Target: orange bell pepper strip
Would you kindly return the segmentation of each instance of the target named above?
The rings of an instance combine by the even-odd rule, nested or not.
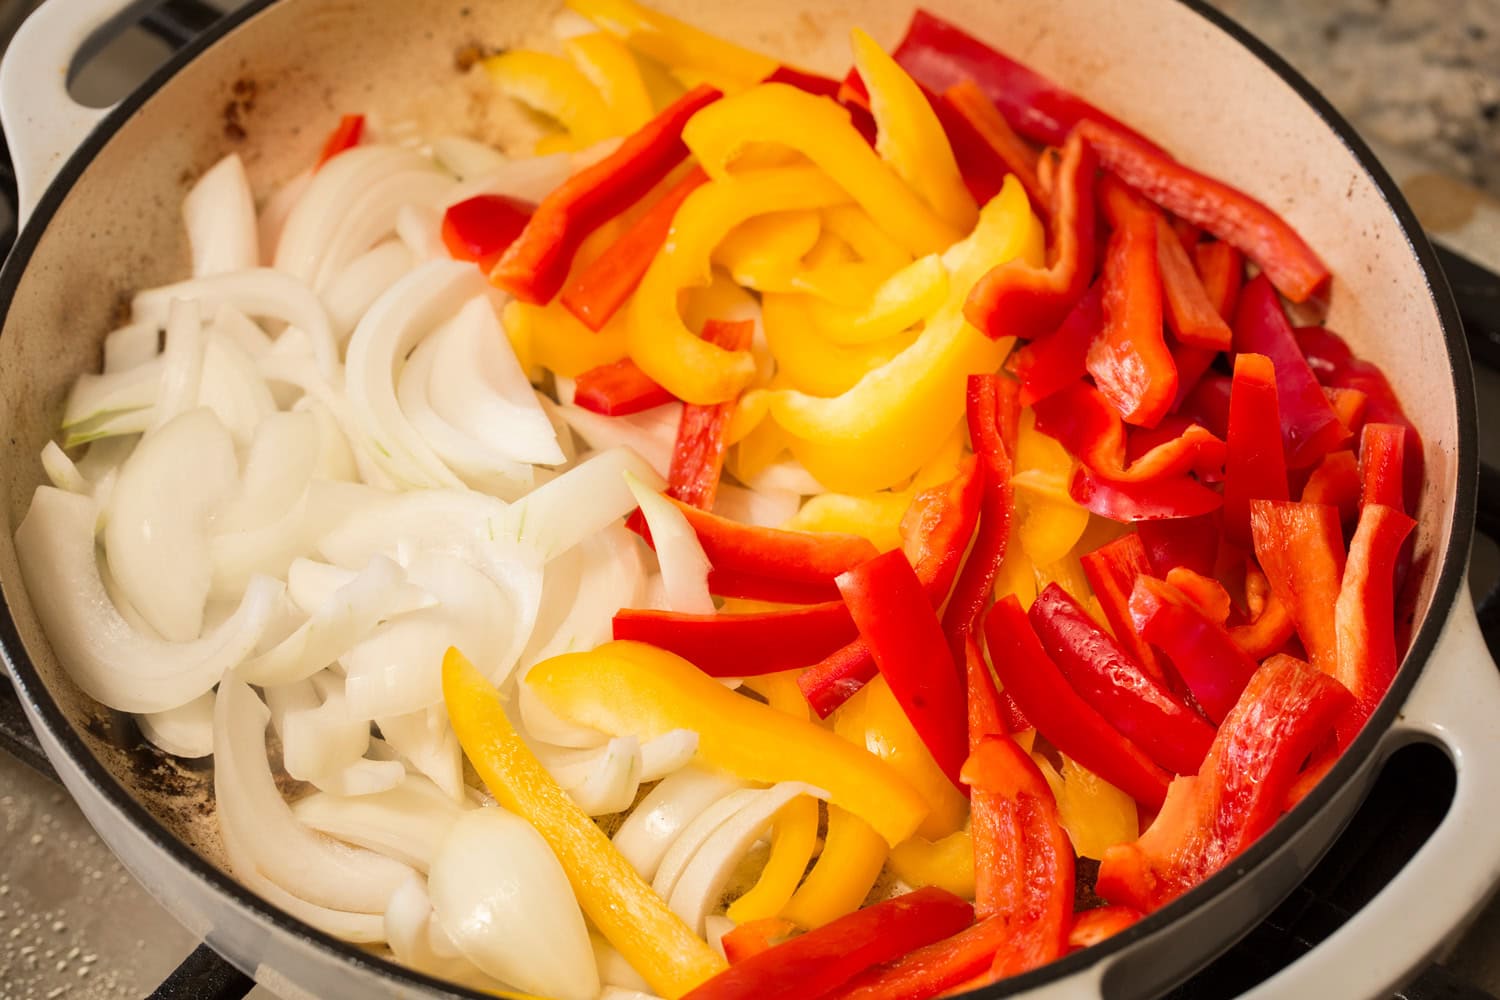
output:
[[[338,124],[327,138],[315,163],[314,170],[319,169],[333,157],[358,145],[362,137],[366,118],[361,114],[343,115]]]
[[[724,961],[675,914],[615,848],[594,821],[579,808],[536,759],[509,722],[499,693],[457,649],[448,649],[441,668],[445,707],[465,754],[498,802],[530,823],[544,839],[562,864],[585,915],[662,997],[678,998],[725,967]]]
[[[1395,634],[1394,581],[1399,555],[1416,522],[1399,509],[1376,504],[1364,505],[1350,548],[1334,610],[1337,634],[1336,678],[1355,698],[1355,706],[1338,722],[1339,747],[1348,746],[1384,696],[1401,662]]]
[[[733,965],[766,951],[791,937],[798,928],[790,921],[774,917],[749,919],[724,934],[721,940],[726,959]]]
[[[1295,632],[1295,624],[1287,606],[1271,589],[1265,574],[1249,559],[1246,568],[1246,592],[1253,620],[1247,623],[1230,627],[1228,631],[1232,641],[1252,660],[1260,661],[1282,650]]]
[[[1336,508],[1322,504],[1278,502],[1258,499],[1250,504],[1250,526],[1255,552],[1272,592],[1287,611],[1314,667],[1337,677],[1339,658],[1335,608],[1345,571],[1346,559],[1340,518]]]
[[[1035,209],[1040,213],[1049,213],[1049,199],[1045,196],[1036,172],[1037,154],[1013,130],[990,98],[971,80],[964,80],[944,90],[939,102],[952,110],[993,154],[1005,170],[1015,175],[1024,187]]]
[[[863,819],[891,846],[914,834],[929,810],[921,795],[891,766],[815,724],[795,718],[728,689],[678,656],[640,643],[612,642],[586,653],[565,654],[534,666],[526,680],[546,704],[564,718],[615,735],[648,739],[684,727],[699,732],[698,759],[754,782],[802,781],[829,792],[829,801]]]
[[[1185,248],[1162,216],[1156,215],[1158,264],[1162,285],[1165,318],[1169,328],[1179,343],[1218,352],[1231,349],[1232,333],[1226,321],[1210,298]]]
[[[1178,589],[1207,619],[1219,625],[1226,625],[1232,609],[1232,601],[1227,590],[1220,581],[1183,566],[1177,566],[1170,569],[1165,576],[1166,583]]]

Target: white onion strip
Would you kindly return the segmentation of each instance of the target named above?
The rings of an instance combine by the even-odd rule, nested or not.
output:
[[[258,266],[260,261],[257,222],[252,192],[241,160],[237,154],[230,153],[202,174],[183,200],[182,211],[191,251],[194,277],[199,277],[248,269]]]
[[[666,854],[682,832],[696,817],[719,801],[745,787],[744,782],[728,774],[689,767],[679,771],[660,782],[637,806],[615,834],[613,843],[631,865],[647,880],[654,879]]]
[[[627,471],[623,476],[645,518],[660,567],[667,604],[667,610],[680,613],[706,615],[715,612],[715,605],[708,588],[708,576],[711,565],[694,530],[682,512],[670,501]]]
[[[213,753],[213,718],[214,696],[210,691],[176,708],[161,712],[137,716],[137,723],[146,739],[163,751],[185,759],[200,759]]]
[[[616,448],[592,456],[550,482],[539,487],[507,509],[505,520],[505,537],[512,538],[535,551],[545,561],[571,548],[636,508],[636,502],[622,475],[627,471],[652,488],[662,488],[664,481],[648,468],[640,457],[627,449]]]
[[[351,844],[384,854],[426,874],[449,832],[467,805],[453,800],[422,775],[410,775],[388,791],[350,798],[320,792],[302,799],[292,807],[294,815],[310,828]]]

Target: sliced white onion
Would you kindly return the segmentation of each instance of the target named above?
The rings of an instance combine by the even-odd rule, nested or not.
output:
[[[715,605],[709,591],[707,578],[711,565],[694,530],[681,510],[657,491],[646,486],[628,471],[623,476],[646,520],[660,567],[669,611],[691,614],[713,614]]]
[[[125,462],[111,496],[104,542],[112,576],[131,604],[163,638],[180,643],[197,638],[203,627],[203,612],[211,581],[207,522],[211,512],[234,493],[238,472],[232,440],[214,415],[206,409],[191,410],[146,437]]]
[[[468,264],[454,261],[434,261],[417,268],[389,289],[367,311],[349,340],[346,362],[346,395],[356,423],[375,445],[380,465],[397,481],[416,487],[458,487],[458,480],[401,412],[395,390],[396,369],[426,335],[459,311],[465,303],[484,292],[485,281],[477,269]]]
[[[599,975],[606,992],[612,987],[629,991],[650,991],[649,984],[629,962],[620,951],[598,932],[590,930],[590,941]]]
[[[714,802],[691,819],[681,830],[664,855],[652,881],[653,890],[664,899],[669,900],[683,874],[694,857],[714,833],[742,809],[753,803],[764,789],[742,788]]]
[[[352,333],[360,318],[380,295],[413,267],[416,261],[411,251],[399,240],[387,240],[351,261],[328,285],[322,295],[335,335],[341,344]]]
[[[576,803],[591,817],[623,812],[634,802],[640,783],[641,761],[639,741],[633,737],[617,737],[600,749],[597,762],[581,783],[566,788]]]
[[[223,303],[215,311],[212,325],[214,334],[230,340],[252,358],[259,359],[271,351],[274,343],[271,337],[252,319],[231,303]]]
[[[429,898],[425,879],[414,875],[391,896],[385,915],[385,934],[394,956],[405,966],[438,978],[454,982],[482,992],[495,993],[505,988],[504,984],[483,973],[459,954],[437,922]]]
[[[454,135],[445,135],[434,138],[431,142],[432,155],[441,166],[462,181],[503,169],[509,162],[505,156],[492,146],[466,137]]]
[[[622,608],[635,606],[644,587],[645,574],[640,541],[621,524],[612,524],[548,564],[544,585],[543,609],[521,661],[523,669],[561,653],[594,648],[611,637],[613,616]],[[529,724],[527,689],[522,686],[522,714]],[[572,573],[563,562],[571,554],[578,561]],[[549,740],[564,745],[575,745],[566,741]]]
[[[351,844],[389,856],[425,874],[454,824],[468,806],[453,800],[422,775],[407,775],[399,784],[388,790],[351,798],[316,792],[293,805],[293,814],[308,827]]]
[[[416,260],[423,261],[450,258],[441,236],[442,215],[436,210],[424,205],[404,204],[397,214],[394,229],[396,236],[408,249]]]
[[[712,833],[682,870],[667,898],[669,907],[698,934],[704,934],[704,919],[719,903],[729,879],[745,854],[771,824],[782,807],[802,794],[825,799],[828,793],[799,782],[781,782],[763,791],[750,793],[753,797]]]
[[[681,403],[671,403],[640,413],[617,417],[604,416],[573,405],[562,405],[557,408],[562,417],[572,429],[590,448],[601,450],[625,447],[635,452],[664,480],[669,474],[682,408]]]
[[[252,193],[242,162],[237,154],[230,153],[202,175],[184,198],[182,211],[192,255],[194,277],[198,277],[258,267],[260,261],[256,213]]]
[[[287,596],[305,615],[312,616],[331,600],[335,592],[355,579],[357,575],[355,571],[298,556],[289,567],[287,578]]]
[[[261,527],[285,515],[306,491],[318,456],[318,427],[312,414],[290,412],[272,414],[259,425],[244,461],[239,492],[215,514],[214,527],[220,533],[246,531]]]
[[[126,369],[100,375],[86,373],[80,376],[69,391],[61,426],[67,431],[113,415],[150,410],[159,395],[164,362],[154,356],[149,360]]]
[[[565,551],[632,511],[638,505],[622,475],[628,471],[650,487],[659,488],[665,483],[634,452],[621,448],[597,453],[507,508],[503,537],[514,540],[538,553],[545,561]]]
[[[264,267],[273,265],[285,226],[292,211],[300,202],[312,182],[314,171],[310,168],[302,171],[277,188],[267,200],[259,215],[258,227],[260,262]]]
[[[529,823],[497,807],[468,811],[457,821],[430,869],[429,890],[438,921],[461,952],[481,970],[525,992],[566,1000],[596,1000],[600,985],[584,919],[563,868],[541,836]]]
[[[92,487],[73,462],[56,442],[50,440],[41,452],[41,461],[43,469],[52,485],[67,492],[86,495],[92,494]]]
[[[535,203],[539,203],[566,180],[573,170],[572,157],[565,152],[543,156],[527,157],[505,160],[501,164],[469,177],[449,192],[445,207],[482,195],[499,194]]]
[[[402,715],[375,719],[385,741],[411,766],[432,780],[434,784],[455,802],[463,802],[467,793],[463,781],[462,756],[458,741],[445,712],[440,707]]]
[[[168,308],[162,376],[150,428],[160,428],[195,406],[200,393],[206,343],[199,307],[196,302],[173,299]]]
[[[399,546],[456,553],[467,551],[478,542],[501,538],[508,525],[508,508],[504,502],[480,493],[458,490],[428,490],[389,495],[367,509],[353,513],[319,539],[317,550],[334,564],[348,568],[362,567],[376,554],[394,555]]]
[[[332,773],[320,777],[310,782],[321,791],[337,796],[351,798],[381,793],[396,787],[408,774],[406,767],[399,761],[361,758]]]
[[[725,915],[719,914],[706,915],[704,922],[704,937],[708,944],[722,957],[727,957],[723,943],[723,936],[735,927],[735,923]]]
[[[254,358],[235,340],[219,332],[218,323],[205,344],[201,377],[199,381],[196,404],[212,409],[240,447],[248,446],[261,422],[276,412],[276,403],[269,387],[259,373]]]
[[[720,483],[713,510],[718,515],[739,522],[764,527],[779,528],[797,513],[801,504],[801,495],[789,490],[772,490],[754,491],[728,483]]]
[[[648,782],[660,780],[688,765],[697,751],[699,736],[697,732],[685,729],[670,730],[656,738],[648,740],[641,745],[641,782]]]
[[[788,492],[801,496],[810,496],[824,492],[824,488],[801,463],[788,456],[770,464],[744,485],[755,492]]]
[[[106,374],[118,373],[131,370],[149,362],[159,356],[161,343],[160,329],[153,323],[132,323],[117,329],[106,335],[103,344],[103,362],[102,371]],[[96,377],[87,375],[80,378]]]
[[[648,991],[638,990],[613,986],[607,986],[602,989],[598,1000],[661,1000],[663,999]]]
[[[397,232],[401,216],[420,207],[440,204],[455,185],[452,179],[434,168],[430,162],[423,159],[421,167],[391,174],[376,180],[364,189],[337,224],[321,249],[318,265],[311,282],[315,292],[323,293],[349,263],[384,239]],[[436,225],[419,241],[426,246],[412,248],[420,260],[428,256],[436,236]]]
[[[213,718],[214,696],[210,691],[204,694],[178,707],[161,712],[139,715],[137,721],[143,735],[154,745],[165,752],[186,759],[200,759],[213,753]]]
[[[631,865],[646,879],[654,879],[665,855],[687,825],[707,809],[745,786],[744,782],[728,774],[689,767],[679,771],[662,780],[637,806],[615,834],[613,843]]]
[[[250,270],[193,279],[140,292],[131,300],[134,320],[165,324],[168,306],[173,299],[196,301],[204,312],[213,314],[226,303],[249,315],[281,320],[300,330],[308,337],[313,354],[324,377],[333,378],[338,366],[338,348],[322,303],[304,282],[281,270],[258,268]]]
[[[370,744],[370,716],[359,717],[351,713],[345,693],[335,686],[324,690],[322,704],[287,712],[280,727],[283,750],[283,767],[290,776],[298,780],[311,781],[340,772],[363,757]]]
[[[316,478],[330,481],[353,482],[360,477],[354,453],[349,441],[334,414],[326,404],[316,398],[304,396],[292,407],[296,412],[311,412],[318,424],[319,455],[313,472]]]
[[[339,658],[365,638],[382,621],[430,605],[433,599],[424,591],[408,582],[406,572],[389,559],[376,554],[360,573],[336,588],[328,598],[319,604],[309,620],[279,644],[245,663],[241,673],[248,682],[264,686],[288,684],[310,677]],[[305,580],[300,590],[306,595]]]
[[[407,866],[387,857],[328,839],[300,824],[280,795],[265,754],[264,731],[270,713],[248,685],[231,673],[220,685],[215,707],[214,786],[221,826],[233,831],[248,852],[256,870],[291,893],[315,905],[358,913],[382,913],[390,896],[412,870]]]

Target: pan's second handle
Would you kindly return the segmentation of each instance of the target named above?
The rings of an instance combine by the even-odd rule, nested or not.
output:
[[[1375,997],[1385,994],[1438,952],[1457,921],[1473,915],[1485,904],[1500,878],[1500,838],[1494,831],[1494,783],[1500,772],[1500,675],[1487,650],[1468,598],[1460,595],[1447,628],[1389,736],[1393,744],[1429,740],[1447,750],[1457,771],[1453,802],[1439,827],[1400,873],[1372,901],[1311,952],[1245,995],[1246,1000],[1277,1000],[1288,997]]]
[[[110,110],[80,105],[69,93],[68,84],[72,70],[96,39],[111,36],[110,28],[132,20],[150,4],[150,0],[50,0],[37,9],[17,31],[0,66],[0,116],[14,164],[18,190],[18,226],[23,226],[53,177],[86,136]]]

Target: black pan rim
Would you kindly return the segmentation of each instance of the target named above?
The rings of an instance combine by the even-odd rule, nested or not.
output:
[[[1444,333],[1455,392],[1458,430],[1452,524],[1429,607],[1388,693],[1360,735],[1314,791],[1237,859],[1236,865],[1215,874],[1176,901],[1099,945],[968,996],[998,997],[1031,990],[1107,960],[1175,924],[1231,884],[1259,868],[1291,844],[1307,821],[1322,810],[1365,768],[1425,666],[1460,595],[1473,533],[1478,471],[1477,409],[1470,360],[1457,310],[1435,254],[1416,217],[1396,185],[1355,130],[1304,77],[1244,28],[1202,0],[1177,0],[1245,48],[1299,95],[1348,149],[1379,190],[1400,225],[1423,272]],[[43,721],[72,764],[150,844],[254,918],[384,979],[449,995],[482,1000],[483,994],[418,973],[322,932],[277,909],[187,847],[138,802],[91,753],[41,681],[20,637],[8,606],[0,594],[0,649],[22,698]],[[0,316],[6,313],[43,231],[96,154],[165,83],[215,43],[278,0],[252,0],[174,54],[97,125],[64,164],[39,201],[0,272]]]

